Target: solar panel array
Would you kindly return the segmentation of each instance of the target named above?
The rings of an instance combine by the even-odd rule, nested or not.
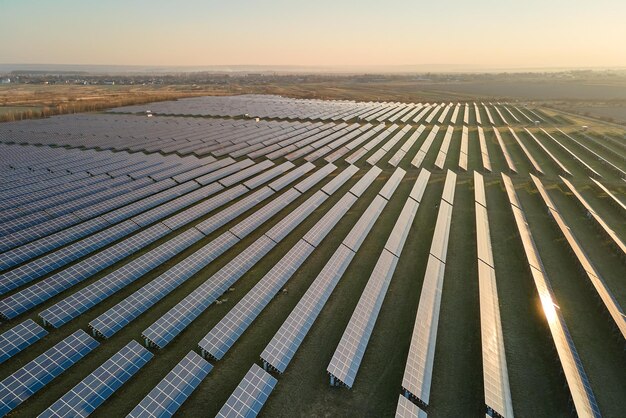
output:
[[[0,381],[0,415],[4,416],[65,371],[98,346],[98,342],[83,331],[78,330],[58,343],[48,350],[25,365],[9,376]]]
[[[320,243],[337,223],[356,201],[358,197],[349,191],[289,250],[226,315],[222,319],[199,343],[199,347],[204,356],[213,359],[220,360],[269,303],[287,283],[292,276],[313,252]],[[369,187],[376,177],[365,175],[362,180],[366,180],[368,184],[359,185],[359,189]],[[395,179],[389,179],[395,191],[398,183]],[[267,235],[274,240],[270,230]],[[379,171],[373,169],[369,172],[377,173]]]
[[[560,177],[560,178],[570,191],[578,203],[584,208],[586,212],[604,234],[608,237],[615,248],[617,253],[623,258],[626,254],[626,245],[622,240],[615,232],[591,206],[586,200],[578,191],[572,183],[567,179]]]
[[[622,337],[626,339],[626,315],[623,309],[606,283],[579,242],[559,211],[556,205],[539,179],[531,174],[532,180],[539,192],[551,215],[567,242],[573,255],[580,265],[581,269],[590,282],[597,293],[605,308],[614,322]]]
[[[170,310],[141,333],[147,344],[155,347],[162,348],[181,332],[199,315],[205,310],[262,258],[330,195],[319,191],[289,214],[227,264]],[[349,179],[337,176],[344,182]]]
[[[218,413],[216,417],[230,418],[243,417],[252,418],[258,415],[263,405],[276,385],[277,380],[257,365],[254,364]]]
[[[541,301],[541,307],[546,318],[562,369],[564,373],[572,400],[577,414],[581,416],[600,417],[601,415],[589,381],[582,364],[568,328],[556,302],[551,285],[530,230],[522,208],[519,204],[514,187],[508,176],[502,174],[516,224],[523,246],[533,280]]]
[[[428,408],[433,368],[444,275],[456,180],[456,174],[448,170],[441,199],[429,256],[417,310],[415,323],[405,369],[402,381],[402,388],[404,396],[413,401],[425,412]]]
[[[32,320],[28,319],[12,328],[0,335],[0,363],[2,363],[48,334],[47,331]]]
[[[128,415],[128,417],[138,418],[149,417],[171,417],[180,407],[208,374],[212,370],[212,366],[200,356],[193,352],[189,352],[143,399]]]
[[[342,337],[327,368],[332,385],[342,385],[352,388],[360,365],[390,282],[418,208],[419,202],[409,196],[372,273]],[[397,168],[395,173],[405,173]]]
[[[456,179],[454,173],[430,172],[424,168],[442,169],[459,155],[459,171],[480,170],[484,176],[474,172],[477,262],[485,413],[491,416],[513,416],[504,347],[511,329],[502,328],[496,279],[500,279],[492,253],[490,231],[485,182],[493,184],[496,172],[514,172],[519,186],[529,170],[544,177],[529,176],[539,193],[529,199],[542,199],[564,240],[549,245],[565,245],[623,342],[626,331],[619,290],[610,272],[605,283],[590,245],[571,214],[560,212],[550,195],[564,191],[583,208],[580,223],[592,222],[623,259],[626,249],[613,215],[624,212],[621,194],[625,146],[612,133],[604,136],[549,126],[563,122],[534,108],[506,103],[418,103],[303,100],[278,97],[241,95],[234,97],[207,97],[152,104],[153,117],[145,117],[145,105],[117,109],[103,114],[70,115],[0,124],[0,315],[3,321],[0,337],[0,415],[40,413],[48,405],[42,416],[85,416],[120,397],[136,406],[130,416],[171,416],[201,383],[213,366],[192,351],[173,368],[135,341],[140,336],[150,349],[185,345],[198,329],[180,335],[195,322],[212,321],[198,344],[202,356],[240,367],[240,360],[223,359],[235,344],[248,344],[248,330],[267,317],[272,301],[294,307],[287,317],[270,318],[283,323],[260,355],[264,370],[254,365],[219,413],[225,416],[255,416],[264,405],[277,381],[270,373],[284,374],[322,312],[346,301],[330,298],[343,276],[354,272],[354,257],[367,257],[368,236],[393,198],[399,216],[378,223],[392,229],[362,294],[352,294],[356,307],[327,369],[332,383],[352,387],[385,300],[390,282],[403,250],[428,183],[443,184],[442,199],[426,200],[430,208],[438,211],[396,416],[425,416],[429,407],[429,394]],[[555,302],[510,177],[502,178],[555,345],[578,415],[600,415],[575,345]],[[66,394],[49,389],[25,406],[20,404],[100,345],[80,328],[85,326],[106,345],[113,336],[129,343],[102,357],[92,356],[58,380]],[[164,378],[156,387],[135,390],[147,372]],[[306,268],[320,256],[326,261],[315,278]],[[312,280],[305,294],[286,291],[304,281]],[[415,182],[401,209],[399,195],[414,178]],[[357,220],[346,235],[338,238],[349,218]],[[462,123],[459,146],[452,140],[456,125]],[[419,229],[411,239],[414,245],[428,231]],[[460,174],[464,188],[472,184],[468,174]],[[390,405],[377,404],[374,410],[391,412]],[[207,309],[213,304],[226,304],[227,309]],[[306,366],[323,371],[325,363]],[[125,385],[134,387],[132,394],[120,389]],[[515,412],[528,410],[518,402]],[[280,397],[293,390],[288,384]],[[377,352],[377,358],[395,354]],[[498,125],[510,128],[501,134]]]
[[[513,417],[513,407],[511,398],[508,373],[501,322],[498,293],[496,280],[497,276],[493,257],[484,180],[481,174],[474,172],[474,187],[476,223],[477,254],[480,306],[481,334],[483,369],[483,378],[486,412],[491,417]]]
[[[89,415],[128,380],[154,356],[150,352],[135,341],[131,341],[73,388],[43,412],[39,417],[85,417]]]
[[[289,316],[264,350],[261,356],[265,366],[277,371],[283,373],[317,317],[369,232],[388,201],[379,194],[376,200],[372,203],[353,227],[347,236],[354,238],[344,240],[324,267]],[[428,171],[422,169],[411,194],[411,199],[419,203],[424,191],[430,175]],[[387,184],[397,185],[396,181]],[[346,242],[353,243],[346,246]]]

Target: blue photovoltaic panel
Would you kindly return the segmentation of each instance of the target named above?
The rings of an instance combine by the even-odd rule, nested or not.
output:
[[[98,335],[108,338],[125,326],[203,268],[228,249],[237,243],[238,239],[231,233],[227,231],[150,282],[90,322],[89,325]]]
[[[83,331],[78,330],[0,382],[0,416],[6,415],[16,407],[70,367],[98,346],[98,342]]]
[[[276,245],[273,241],[265,236],[261,237],[248,247],[216,273],[209,278],[180,302],[141,333],[149,344],[162,348],[166,345],[206,309],[235,282],[252,267]]]
[[[194,352],[189,352],[164,378],[131,412],[128,416],[133,418],[156,417],[162,418],[171,417],[191,394],[212,369],[212,365]]]
[[[203,234],[208,235],[214,231],[237,217],[255,206],[275,193],[267,186],[261,188],[231,205],[205,220],[195,225],[195,228],[202,232]]]
[[[131,341],[73,388],[38,416],[43,418],[54,417],[85,417],[89,415],[128,380],[153,357],[152,353],[135,341]]]
[[[252,418],[257,416],[277,383],[276,379],[257,365],[254,364],[221,409],[217,415],[220,418],[235,418],[239,417]]]
[[[32,320],[28,319],[0,335],[0,363],[2,363],[24,349],[40,339],[47,334],[47,331]]]
[[[323,307],[331,293],[353,258],[355,253],[344,245],[340,245],[331,258],[327,263],[294,309],[262,353],[260,358],[276,370],[283,373]]]
[[[162,264],[204,237],[201,233],[193,228],[186,231],[136,258],[114,271],[43,311],[39,315],[45,323],[58,328],[94,306],[124,287],[138,279],[151,270]]]
[[[10,271],[0,275],[0,294],[6,293],[20,286],[30,282],[54,270],[61,268],[67,264],[127,235],[139,228],[133,221],[127,221],[106,229],[30,262]]]
[[[0,254],[0,270],[7,269],[65,244],[101,230],[110,225],[103,218],[97,217],[53,234],[44,237]],[[0,247],[0,251],[3,251]]]
[[[274,266],[228,313],[200,342],[199,346],[203,353],[219,360],[245,331],[261,312],[292,276],[313,251],[315,248],[304,240],[300,240]]]
[[[327,369],[328,373],[350,389],[352,387],[362,359],[366,349],[385,295],[397,264],[398,258],[384,248],[348,324]]]
[[[304,193],[331,173],[337,169],[337,167],[331,163],[329,163],[318,170],[305,179],[300,182],[293,187],[301,193]]]
[[[36,306],[72,286],[139,250],[169,233],[170,229],[161,224],[157,224],[118,243],[51,276],[0,301],[0,316],[10,319]]]

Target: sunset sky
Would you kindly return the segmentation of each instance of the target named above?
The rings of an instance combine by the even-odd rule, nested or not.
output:
[[[626,2],[622,0],[600,0],[500,1],[492,0],[454,1],[432,1],[398,0],[394,1],[348,0],[284,1],[280,0],[240,1],[64,1],[0,0],[0,63],[20,63],[189,66],[229,65],[377,66],[440,64],[473,66],[484,68],[597,67],[626,67]]]

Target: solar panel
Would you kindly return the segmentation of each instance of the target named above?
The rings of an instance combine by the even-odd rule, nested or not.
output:
[[[337,169],[336,165],[329,163],[318,170],[305,179],[300,182],[293,187],[301,193],[304,193],[331,173]]]
[[[164,347],[183,330],[233,284],[275,246],[275,242],[263,235],[207,280],[155,322],[142,332],[142,336],[146,339],[147,344],[160,348]]]
[[[292,188],[265,205],[231,228],[230,227],[230,232],[242,239],[274,216],[301,195],[301,194]]]
[[[384,248],[357,305],[331,360],[327,368],[328,372],[331,376],[331,383],[335,385],[344,385],[351,389],[353,384],[383,301],[384,297],[397,263],[398,258]]]
[[[237,172],[253,165],[254,165],[254,161],[247,159],[243,160],[216,170],[209,173],[196,178],[195,179],[199,184],[204,185],[211,183]]]
[[[516,224],[529,265],[532,276],[541,301],[542,308],[548,324],[576,411],[579,416],[601,417],[601,415],[589,381],[583,367],[575,346],[560,310],[556,308],[558,305],[553,293],[549,279],[545,271],[524,214],[521,208],[513,205],[513,200],[511,200],[511,207],[514,213]],[[515,190],[508,190],[509,195],[516,195]],[[505,182],[506,188],[510,187],[510,183]],[[509,177],[502,173],[503,178]]]
[[[235,390],[218,413],[216,417],[225,418],[232,418],[241,417],[252,418],[257,416],[277,383],[276,379],[257,365],[255,363],[244,377]]]
[[[402,387],[406,395],[424,406],[428,406],[434,359],[439,313],[444,276],[445,264],[431,254],[428,259],[412,336],[410,348],[402,383]]]
[[[253,177],[249,180],[246,181],[242,184],[249,189],[253,189],[277,177],[291,169],[296,166],[294,164],[286,160],[284,163],[262,173],[257,176]]]
[[[454,128],[453,126],[448,126],[446,133],[443,140],[438,154],[436,158],[435,165],[437,168],[442,169],[445,163]]]
[[[96,305],[116,292],[138,279],[151,270],[163,264],[179,253],[204,237],[197,229],[191,228],[153,249],[143,254],[121,267],[101,278],[38,314],[46,324],[58,328]]]
[[[533,167],[536,173],[540,174],[544,174],[543,170],[541,168],[538,163],[528,150],[525,145],[518,136],[513,129],[509,127],[509,130],[514,139],[520,147],[530,163]]]
[[[195,225],[196,230],[197,229],[207,236],[213,232],[252,208],[261,202],[274,194],[273,190],[265,186],[222,210],[203,221]],[[271,201],[269,204],[274,205]]]
[[[265,160],[260,163],[255,164],[247,168],[240,170],[233,174],[225,178],[219,180],[219,183],[226,187],[228,187],[240,182],[249,177],[269,168],[274,166],[274,163],[268,160]]]
[[[103,230],[90,236],[30,262],[10,271],[0,275],[0,294],[4,294],[18,287],[28,283],[44,275],[86,255],[139,229],[138,225],[131,221],[126,221]]]
[[[0,416],[4,416],[81,359],[98,346],[98,342],[83,331],[78,330],[49,349],[0,382]]]
[[[294,309],[273,338],[261,354],[264,363],[276,370],[283,373],[315,320],[351,261],[355,253],[347,247],[341,244],[318,275],[313,283],[302,297]]]
[[[483,167],[486,171],[491,172],[492,170],[491,164],[485,137],[484,132],[482,127],[478,126],[477,128],[479,139],[479,144],[481,152],[482,163]]]
[[[406,171],[400,168],[396,168],[396,169],[389,179],[382,188],[379,192],[379,195],[388,200],[389,200],[395,191],[406,174]],[[354,191],[354,187],[351,191],[352,192]],[[358,193],[357,196],[361,196]]]
[[[607,195],[611,202],[615,204],[616,207],[620,208],[626,212],[626,204],[622,203],[622,201],[612,192],[603,184],[593,178],[590,179]]]
[[[495,266],[492,253],[483,177],[475,171],[474,175],[477,241],[479,293],[480,301],[481,341],[483,364],[483,376],[486,411],[488,415],[499,417],[513,417],[513,411],[502,331],[497,288]]]
[[[303,239],[313,246],[317,247],[321,242],[353,205],[357,199],[352,193],[346,193],[304,236]]]
[[[418,168],[421,166],[435,138],[440,128],[438,125],[435,125],[430,132],[421,146],[413,160],[412,160],[410,164]]]
[[[426,412],[422,411],[419,407],[403,396],[399,394],[399,398],[395,415],[395,418],[426,418],[427,416]]]
[[[407,238],[413,221],[420,204],[412,199],[407,199],[407,200],[391,232],[388,240],[385,246],[387,250],[399,258],[403,247]]]
[[[296,271],[305,261],[315,248],[304,240],[299,240],[256,284],[222,319],[199,343],[199,347],[205,357],[220,360],[268,304],[275,295],[281,290]]]
[[[530,131],[526,128],[524,128],[525,131],[539,146],[557,166],[562,173],[570,177],[572,174],[554,154],[549,151],[541,141]]]
[[[89,326],[96,334],[105,338],[109,338],[156,303],[230,248],[240,240],[227,230],[222,234],[136,291],[90,322]]]
[[[467,171],[469,147],[468,141],[469,135],[468,126],[462,126],[462,132],[460,149],[459,162],[459,166],[462,170]]]
[[[324,186],[321,190],[328,195],[332,194],[344,184],[355,174],[359,171],[358,167],[351,165],[344,170],[336,176]]]
[[[47,278],[0,301],[0,316],[10,319],[36,306],[63,291],[135,252],[169,233],[170,229],[161,224],[157,224],[124,240]]]
[[[151,417],[171,417],[187,399],[212,369],[212,366],[200,356],[193,352],[189,352],[165,377],[130,413],[128,417],[138,418]]]
[[[281,190],[291,183],[298,179],[302,176],[315,168],[314,164],[308,162],[295,168],[285,175],[273,181],[269,186],[272,190],[277,191]]]
[[[164,218],[168,215],[180,209],[187,208],[181,212],[162,221],[164,225],[173,230],[183,226],[190,222],[199,218],[218,208],[227,204],[248,192],[248,189],[241,185],[225,190],[220,193],[193,206],[187,207],[206,197],[221,190],[223,186],[213,183],[202,188],[204,189],[216,185],[215,191],[207,191],[208,196],[201,196],[205,193],[195,195],[195,192],[190,194],[196,196],[184,196],[172,202],[160,206],[154,210],[132,218],[133,221],[143,226]]]
[[[46,330],[34,322],[32,319],[28,319],[12,328],[0,335],[0,364],[5,361],[48,334]]]
[[[73,226],[66,229],[41,238],[0,254],[0,269],[4,270],[17,265],[70,242],[96,232],[110,225],[109,223],[102,218],[98,217]]]
[[[328,199],[327,195],[320,191],[318,191],[312,196],[296,208],[270,229],[265,235],[277,243],[281,241],[315,210]]]
[[[552,217],[566,239],[571,250],[586,276],[592,284],[604,306],[617,326],[622,337],[626,338],[626,316],[622,308],[596,268],[594,266],[582,247],[574,235],[574,233],[562,217],[540,180],[531,174],[531,178],[539,191],[541,196],[549,210]]]
[[[501,149],[507,163],[509,170],[515,173],[517,173],[517,169],[508,151],[508,149],[504,142],[500,133],[496,127],[493,127],[493,130],[496,137],[498,143]]]
[[[374,166],[368,170],[350,190],[350,192],[356,196],[356,197],[360,197],[376,178],[382,173],[382,169],[376,166]]]
[[[420,136],[423,132],[425,128],[423,125],[420,125],[411,135],[405,142],[399,150],[392,157],[388,162],[392,166],[396,167],[413,146],[417,141]]]
[[[596,223],[600,228],[609,238],[619,254],[622,256],[626,254],[626,245],[614,231],[604,220],[601,216],[596,213],[596,212],[578,191],[570,181],[562,177],[560,177],[580,205],[585,209],[587,213]]]
[[[154,355],[135,341],[131,341],[73,388],[43,412],[39,417],[85,417],[89,415],[117,390],[148,362]]]
[[[419,174],[413,187],[409,195],[409,197],[419,203],[421,202],[424,193],[430,177],[431,173],[426,169],[422,169]]]
[[[387,204],[387,200],[377,194],[364,213],[346,237],[343,242],[344,245],[356,252],[373,226],[382,211]]]
[[[445,181],[444,186],[443,194],[442,195],[442,199],[452,205],[453,203],[455,190],[456,180],[457,175],[450,170],[448,170]]]
[[[229,157],[228,157],[213,162],[183,173],[174,176],[173,178],[176,182],[181,183],[191,180],[195,178],[209,173],[216,170],[224,167],[231,164],[235,163],[235,160]]]

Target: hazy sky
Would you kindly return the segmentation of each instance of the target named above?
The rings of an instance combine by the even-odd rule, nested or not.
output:
[[[626,66],[626,0],[528,0],[524,1],[488,0],[424,1],[318,0],[304,1],[260,0],[256,1],[212,0],[147,1],[139,0],[53,0],[0,0],[0,63],[96,64],[121,65],[302,65],[310,66],[458,64],[486,68]]]

